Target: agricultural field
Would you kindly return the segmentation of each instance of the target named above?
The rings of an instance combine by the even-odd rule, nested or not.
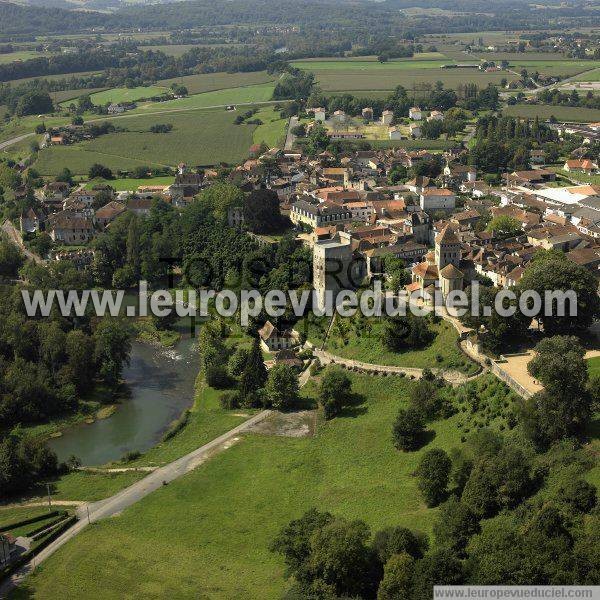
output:
[[[457,426],[458,416],[431,424],[433,439],[425,448],[413,453],[398,452],[392,446],[391,427],[398,409],[406,404],[411,382],[401,378],[370,377],[351,374],[358,401],[338,418],[320,424],[316,437],[296,438],[251,434],[181,479],[162,488],[115,518],[96,523],[63,547],[25,581],[20,597],[65,597],[72,598],[148,596],[278,599],[286,587],[283,561],[267,548],[280,527],[313,506],[352,519],[363,519],[375,530],[391,525],[403,525],[430,533],[436,509],[427,509],[422,502],[413,473],[423,453],[432,448],[449,448],[460,445],[461,434]],[[309,383],[303,394],[314,398],[315,387]]]
[[[475,69],[441,69],[442,65],[454,62],[450,60],[396,60],[385,63],[341,59],[325,61],[297,61],[292,64],[298,67],[313,72],[319,84],[325,92],[339,92],[351,90],[358,94],[368,95],[366,92],[392,90],[399,85],[411,89],[422,84],[434,84],[439,80],[448,88],[456,88],[460,83],[473,82],[484,88],[489,83],[499,83],[505,76],[510,79],[511,75],[503,72],[486,73]],[[464,57],[465,62],[470,59]]]
[[[120,178],[111,180],[107,180],[99,178],[88,181],[85,186],[86,189],[91,189],[95,186],[101,184],[107,184],[117,191],[126,191],[135,190],[140,186],[151,186],[170,185],[173,183],[175,178],[172,176],[158,176],[160,177],[155,177],[139,179],[131,178]]]
[[[107,88],[86,88],[80,89],[63,90],[49,93],[53,101],[58,104],[74,100],[78,98],[83,95],[90,94],[90,95],[99,92],[105,91]]]
[[[217,90],[189,96],[185,98],[177,99],[158,103],[150,102],[138,105],[136,109],[128,111],[127,115],[139,114],[157,112],[179,111],[189,109],[205,108],[210,107],[240,104],[249,104],[255,102],[265,102],[271,100],[274,88],[274,84],[270,83],[264,83],[250,86]]]
[[[596,82],[600,81],[600,68],[596,68],[596,69],[589,71],[584,72],[579,74],[572,78],[572,81]]]
[[[48,53],[24,50],[22,51],[17,51],[10,53],[0,53],[0,64],[5,64],[16,61],[23,61],[44,56],[49,56],[51,55]]]
[[[55,175],[67,166],[76,174],[86,174],[91,165],[97,162],[105,165],[114,170],[132,169],[137,166],[174,166],[181,162],[191,165],[212,165],[220,162],[237,163],[247,156],[248,148],[253,144],[253,135],[256,125],[233,125],[236,113],[223,110],[176,112],[169,114],[126,116],[114,120],[119,126],[127,131],[108,134],[73,146],[54,146],[41,151],[35,168],[43,175]],[[155,134],[148,131],[153,124],[173,124],[172,132]]]
[[[236,73],[212,73],[192,75],[157,81],[157,85],[168,87],[174,83],[185,86],[188,90],[189,94],[198,94],[218,90],[261,84],[273,81],[274,77],[265,71],[260,71],[256,72]]]
[[[537,71],[545,75],[553,76],[568,77],[576,75],[583,72],[592,70],[600,66],[600,61],[584,60],[529,60],[525,57],[520,60],[510,61],[510,68],[518,72],[526,68],[529,72]]]
[[[534,119],[536,116],[544,120],[553,116],[560,121],[595,122],[600,121],[600,110],[581,107],[575,107],[547,105],[534,105],[519,104],[515,105],[508,105],[503,108],[503,114],[510,116],[516,116]]]
[[[91,97],[92,102],[97,105],[103,105],[109,103],[134,102],[142,98],[147,98],[161,95],[168,91],[166,87],[152,86],[147,87],[123,88],[115,88],[92,94]]]
[[[100,163],[114,171],[121,170],[131,170],[140,166],[154,166],[161,167],[166,165],[148,160],[139,160],[107,153],[99,153],[87,148],[84,143],[71,146],[54,146],[41,150],[35,163],[35,169],[43,176],[56,176],[65,168],[69,168],[74,175],[86,175],[93,164]]]

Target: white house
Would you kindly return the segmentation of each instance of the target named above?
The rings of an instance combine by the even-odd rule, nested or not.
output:
[[[409,126],[410,130],[410,134],[415,138],[417,138],[421,137],[421,127],[417,124],[413,123]]]
[[[390,125],[392,122],[394,115],[393,111],[388,110],[384,110],[382,114],[382,124],[385,125]]]
[[[338,111],[335,111],[333,116],[335,120],[342,123],[346,121],[346,116],[345,112],[341,110],[336,110]]]
[[[433,109],[427,119],[427,121],[443,121],[444,119],[444,114],[441,112]]]
[[[391,127],[388,133],[390,141],[391,140],[398,140],[402,139],[402,134],[400,130],[396,127]]]
[[[420,108],[418,107],[413,107],[409,109],[409,118],[413,120],[418,121],[422,119],[422,112]]]
[[[323,108],[315,108],[314,111],[314,115],[315,121],[324,122],[326,118],[326,110]]]
[[[298,342],[297,338],[292,331],[286,330],[281,332],[268,320],[263,327],[258,332],[260,337],[262,349],[268,352],[276,350],[281,350],[290,348]]]
[[[455,208],[456,196],[451,190],[444,188],[427,187],[422,189],[420,196],[420,206],[423,211],[440,210],[452,210]]]

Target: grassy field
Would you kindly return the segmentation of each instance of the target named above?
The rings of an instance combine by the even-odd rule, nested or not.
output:
[[[74,100],[78,98],[83,95],[90,94],[90,95],[99,92],[105,91],[107,88],[87,88],[85,89],[77,89],[65,90],[54,92],[50,92],[50,95],[54,102],[59,104],[65,102]]]
[[[587,358],[588,370],[591,376],[598,375],[600,375],[600,356],[596,357],[595,357],[588,359]]]
[[[43,57],[48,57],[52,54],[32,51],[23,50],[25,51],[18,51],[10,53],[0,53],[0,64],[5,64],[16,61],[23,61],[34,58]]]
[[[177,99],[158,103],[150,102],[141,104],[135,109],[127,113],[128,115],[135,114],[141,114],[160,111],[160,112],[175,111],[228,105],[229,104],[246,104],[256,102],[265,102],[272,99],[274,84],[270,83],[266,83],[243,87],[223,89],[192,95],[185,98]]]
[[[557,75],[563,77],[573,76],[584,71],[590,70],[600,66],[600,61],[584,60],[570,60],[566,59],[560,60],[530,60],[524,58],[520,60],[510,61],[510,65],[513,70],[519,71],[524,68],[531,72],[536,71],[548,75]]]
[[[541,119],[547,119],[553,116],[558,120],[588,122],[595,122],[600,120],[600,110],[580,107],[557,106],[549,105],[532,105],[519,104],[511,106],[509,105],[503,108],[503,114],[511,116],[516,116],[533,119],[537,116]]]
[[[578,81],[595,82],[600,81],[600,69],[595,69],[593,70],[584,72],[578,75],[573,78],[574,81]]]
[[[90,167],[95,163],[100,163],[114,171],[121,170],[131,170],[138,166],[166,166],[161,163],[155,163],[149,160],[139,160],[103,152],[96,152],[89,148],[86,143],[69,146],[56,146],[43,149],[39,154],[34,167],[42,176],[55,176],[67,166],[75,175],[83,175],[88,173]]]
[[[508,74],[501,72],[487,73],[474,69],[441,69],[441,65],[451,62],[450,60],[442,61],[393,61],[382,63],[367,61],[333,60],[329,61],[297,61],[292,63],[300,68],[313,72],[320,86],[326,91],[341,91],[352,90],[366,96],[370,91],[392,90],[400,84],[410,89],[421,84],[434,84],[439,80],[448,88],[456,88],[460,83],[473,82],[484,88],[489,83],[498,83]]]
[[[159,80],[158,84],[167,87],[174,83],[185,86],[190,94],[197,94],[217,90],[261,84],[273,81],[274,77],[265,71],[257,71],[259,72],[235,73],[213,73],[192,75],[163,80]]]
[[[135,190],[140,186],[148,186],[171,185],[174,181],[174,176],[162,176],[160,177],[156,177],[140,179],[130,178],[121,178],[112,180],[96,179],[90,181],[86,183],[86,189],[90,189],[94,186],[100,184],[107,184],[113,187],[117,191],[124,191]]]
[[[400,352],[392,352],[386,349],[382,342],[383,321],[379,318],[368,321],[370,329],[358,330],[354,328],[355,322],[351,319],[345,319],[338,316],[328,338],[324,349],[334,355],[367,363],[420,368],[430,367],[449,368],[469,373],[477,372],[477,366],[468,359],[457,347],[457,334],[453,327],[444,321],[431,325],[431,329],[435,332],[436,336],[433,342],[425,348]],[[309,324],[307,331],[308,340],[318,347],[322,344],[324,331],[323,322],[319,321],[316,326]],[[296,325],[296,330],[303,331],[304,321]]]
[[[235,113],[222,110],[180,112],[164,115],[127,116],[117,120],[120,127],[128,128],[126,132],[112,133],[78,145],[61,147],[55,146],[41,151],[35,166],[43,176],[57,174],[64,166],[68,166],[74,174],[86,174],[93,163],[98,162],[114,170],[128,170],[140,165],[157,166],[175,166],[181,161],[193,166],[215,164],[220,162],[235,163],[245,158],[252,142],[255,125],[233,125]],[[173,124],[173,131],[163,134],[149,133],[150,126],[160,123]]]
[[[413,472],[424,451],[436,447],[449,448],[461,444],[454,418],[431,425],[435,436],[426,448],[411,454],[396,451],[392,446],[391,426],[398,409],[405,404],[410,382],[400,378],[385,378],[351,375],[361,403],[345,410],[340,417],[321,425],[314,438],[294,438],[246,435],[240,442],[178,481],[160,489],[118,517],[92,525],[50,558],[13,597],[42,598],[53,597],[86,598],[113,597],[242,598],[278,599],[286,586],[283,561],[268,550],[268,545],[281,526],[313,506],[347,517],[365,519],[374,530],[390,525],[399,524],[430,532],[436,509],[426,509],[418,493]],[[312,395],[315,389],[310,385],[305,393]]]
[[[265,143],[270,147],[281,147],[285,140],[286,131],[288,120],[280,117],[279,112],[270,107],[260,109],[256,115],[264,124],[257,126],[253,133],[253,143]]]
[[[97,105],[103,105],[109,103],[134,102],[142,98],[147,98],[164,94],[168,90],[164,87],[154,86],[144,87],[143,86],[132,88],[115,88],[92,94],[91,97],[92,102]]]

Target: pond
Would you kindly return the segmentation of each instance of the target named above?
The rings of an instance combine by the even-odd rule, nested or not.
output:
[[[123,401],[111,417],[91,424],[80,424],[63,432],[61,437],[49,440],[48,444],[57,454],[59,460],[64,461],[73,455],[77,456],[84,466],[96,466],[120,459],[126,452],[135,451],[144,452],[159,442],[170,423],[179,417],[184,410],[192,405],[195,381],[199,368],[197,350],[197,340],[188,337],[181,340],[174,350],[133,342],[130,365],[124,369],[124,378],[131,391],[131,397]]]

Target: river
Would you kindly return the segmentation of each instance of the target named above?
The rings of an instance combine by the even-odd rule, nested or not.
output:
[[[59,460],[64,461],[73,455],[77,456],[84,466],[96,466],[120,459],[126,452],[133,451],[145,452],[159,441],[170,423],[179,417],[184,410],[192,405],[195,381],[198,371],[197,340],[188,337],[181,340],[174,349],[167,349],[137,342],[133,342],[130,365],[124,369],[124,378],[131,391],[131,397],[123,401],[111,417],[88,424],[83,423],[64,431],[61,437],[49,440],[48,444],[57,454]]]

